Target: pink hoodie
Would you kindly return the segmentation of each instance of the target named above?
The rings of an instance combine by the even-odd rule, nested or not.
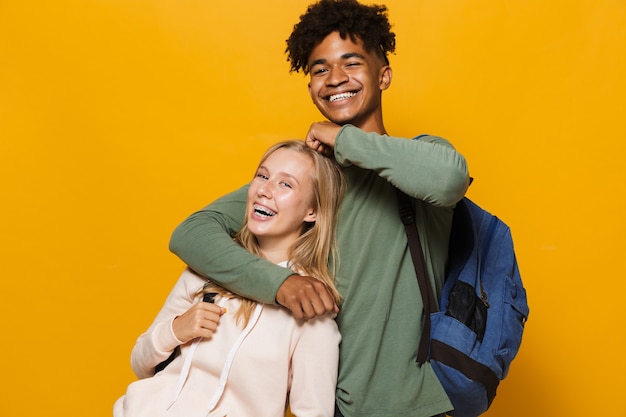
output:
[[[333,417],[340,335],[335,322],[331,316],[305,321],[295,321],[288,310],[278,306],[259,304],[246,330],[235,324],[234,315],[240,304],[240,299],[217,299],[216,303],[227,308],[227,313],[222,316],[217,330],[210,340],[197,339],[181,346],[181,354],[161,372],[153,376],[154,366],[166,359],[180,342],[174,335],[171,326],[173,319],[199,300],[194,294],[204,285],[205,280],[187,269],[177,282],[150,328],[138,338],[131,355],[131,365],[139,380],[130,384],[125,395],[115,403],[114,417],[157,417],[162,416],[199,417],[203,416],[256,417],[284,417],[287,401],[293,414],[299,417]]]

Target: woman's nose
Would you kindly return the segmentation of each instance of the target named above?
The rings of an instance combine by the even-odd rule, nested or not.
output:
[[[271,185],[269,181],[265,182],[257,188],[257,195],[265,197],[270,198],[272,194],[271,189]]]

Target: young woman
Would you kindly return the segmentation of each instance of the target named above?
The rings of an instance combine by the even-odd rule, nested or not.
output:
[[[261,304],[233,294],[187,269],[181,276],[149,329],[138,338],[131,355],[131,365],[139,380],[131,384],[114,406],[114,417],[161,416],[228,416],[283,417],[288,403],[296,417],[333,416],[340,336],[332,315],[307,321],[294,319],[289,311],[277,305]],[[326,285],[338,301],[339,295],[334,285],[332,270],[337,261],[334,244],[337,211],[345,188],[343,176],[335,162],[308,148],[301,141],[286,141],[273,146],[265,153],[247,190],[246,216],[243,226],[234,239],[239,245],[275,264],[280,264],[297,272],[315,277]],[[180,348],[180,354],[162,370],[155,373],[155,368],[176,350]],[[206,294],[217,295],[213,302],[203,302]]]

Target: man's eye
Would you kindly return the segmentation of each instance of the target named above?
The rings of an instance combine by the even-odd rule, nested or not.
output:
[[[314,70],[310,73],[313,75],[317,75],[322,74],[328,71],[324,68],[319,68]]]

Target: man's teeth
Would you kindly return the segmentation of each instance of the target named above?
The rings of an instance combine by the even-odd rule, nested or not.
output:
[[[329,101],[332,102],[343,99],[346,99],[354,96],[357,93],[347,92],[346,93],[336,94],[337,95],[332,95],[329,97]]]
[[[271,217],[277,214],[275,212],[271,210],[266,207],[258,205],[254,205],[254,208],[255,212],[262,216]]]

